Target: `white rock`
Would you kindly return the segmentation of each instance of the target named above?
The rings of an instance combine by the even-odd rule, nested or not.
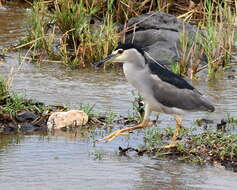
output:
[[[71,111],[63,112],[55,112],[51,114],[47,122],[47,128],[50,130],[56,129],[60,129],[66,127],[72,127],[84,125],[88,122],[88,116],[84,111],[78,110],[69,110]]]

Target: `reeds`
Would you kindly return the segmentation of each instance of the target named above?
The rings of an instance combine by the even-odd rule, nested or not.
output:
[[[215,78],[216,72],[223,69],[230,61],[231,54],[232,50],[232,44],[234,40],[235,33],[234,26],[234,20],[236,17],[236,8],[230,5],[230,2],[227,1],[219,2],[209,0],[205,0],[202,5],[203,15],[202,19],[199,21],[198,25],[200,29],[200,33],[196,35],[195,39],[190,40],[186,38],[185,32],[180,34],[180,50],[181,48],[179,67],[175,69],[181,73],[179,74],[187,75],[188,68],[190,71],[190,76],[192,77],[203,68],[208,68],[208,74],[209,78]],[[201,65],[200,60],[203,55],[207,58],[208,65]]]
[[[233,21],[235,17],[235,13],[231,11],[231,7],[228,5],[228,1],[224,1],[221,5],[221,3],[215,4],[211,1],[206,0],[204,3],[204,8],[205,6],[206,13],[204,17],[204,21],[202,22],[201,27],[204,31],[205,37],[199,39],[199,41],[204,52],[207,57],[208,61],[208,73],[209,77],[214,77],[215,73],[220,69],[224,67],[229,63],[232,50],[232,45],[234,38],[234,25]]]
[[[207,67],[209,76],[214,76],[216,72],[227,65],[229,61],[232,48],[232,43],[234,39],[234,25],[233,21],[236,16],[236,1],[217,1],[205,0],[200,2],[196,7],[190,5],[187,1],[181,0],[176,2],[167,0],[157,1],[150,0],[146,1],[136,1],[130,0],[116,1],[112,0],[106,1],[94,0],[96,1],[84,0],[73,1],[60,0],[48,1],[34,2],[32,11],[30,15],[30,27],[27,42],[35,40],[34,45],[34,52],[31,57],[40,60],[43,56],[52,59],[60,60],[65,64],[72,67],[87,67],[91,63],[104,57],[117,45],[120,37],[117,31],[117,23],[123,24],[126,29],[126,24],[129,18],[154,10],[158,10],[168,12],[177,15],[184,20],[197,24],[202,34],[192,39],[187,38],[184,33],[180,33],[180,44],[179,51],[180,63],[173,68],[177,73],[194,77],[197,72]],[[202,56],[206,56],[208,61],[208,66],[201,65],[200,60]]]
[[[43,2],[35,2],[33,5],[33,9],[31,13],[29,22],[30,24],[29,34],[27,40],[28,42],[33,40],[38,39],[34,44],[34,54],[32,54],[34,58],[41,55],[48,56],[49,58],[61,60],[67,65],[74,67],[83,67],[96,60],[100,59],[106,55],[117,45],[118,37],[115,26],[111,15],[106,12],[100,24],[96,27],[92,26],[91,23],[95,18],[93,18],[98,11],[93,3],[89,4],[81,0],[77,2],[63,0],[53,1],[52,10],[49,10],[49,5]]]

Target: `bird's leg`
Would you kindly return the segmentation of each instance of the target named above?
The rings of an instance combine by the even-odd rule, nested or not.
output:
[[[169,144],[161,147],[162,148],[171,148],[176,146],[177,142],[178,141],[176,141],[179,134],[179,132],[182,126],[182,119],[180,117],[176,116],[175,115],[176,124],[176,128],[172,138]]]
[[[127,132],[134,130],[143,128],[148,126],[149,124],[149,116],[151,111],[150,110],[148,105],[146,105],[145,108],[145,112],[144,117],[142,123],[139,124],[134,126],[118,130],[116,130],[116,131],[101,139],[97,140],[97,142],[103,141],[107,141],[109,142],[111,141],[118,136],[127,136],[130,134]]]
[[[175,115],[176,124],[176,128],[172,138],[171,142],[176,142],[177,138],[177,137],[179,134],[179,132],[182,126],[182,119],[180,117],[176,116]]]
[[[130,134],[126,132],[130,131],[143,128],[146,127],[149,122],[149,121],[144,120],[143,122],[137,125],[130,127],[118,130],[116,130],[116,131],[101,139],[97,140],[98,142],[102,141],[106,141],[106,139],[109,143],[111,141],[118,136],[127,136]]]

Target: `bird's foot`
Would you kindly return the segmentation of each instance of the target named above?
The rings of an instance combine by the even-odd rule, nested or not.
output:
[[[129,133],[123,131],[125,130],[123,129],[119,130],[115,130],[117,131],[113,132],[110,134],[106,136],[105,137],[98,140],[96,141],[98,142],[105,141],[109,142],[113,140],[118,136],[129,136]]]
[[[118,130],[117,130],[114,132],[101,139],[97,140],[97,142],[105,141],[109,142],[113,140],[118,136],[129,136],[129,133],[127,132],[134,130],[143,128],[147,126],[148,124],[149,126],[149,121],[143,121],[142,123],[134,126]]]

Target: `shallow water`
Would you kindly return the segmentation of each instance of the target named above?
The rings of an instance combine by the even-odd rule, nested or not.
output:
[[[117,156],[115,149],[116,146],[126,144],[125,140],[116,144],[112,143],[104,145],[100,144],[94,148],[86,139],[69,138],[60,136],[45,137],[39,136],[25,136],[19,138],[19,143],[11,142],[10,146],[1,147],[0,156],[0,177],[1,189],[51,189],[117,189],[135,189],[140,190],[165,189],[235,189],[237,174],[221,169],[208,167],[202,168],[192,165],[183,164],[170,160],[156,160],[144,157],[125,157]],[[100,160],[95,160],[94,151],[102,151],[107,154]]]
[[[185,164],[170,160],[156,160],[151,158],[134,156],[126,157],[118,156],[117,151],[119,146],[125,147],[129,146],[138,147],[142,145],[142,136],[135,134],[128,139],[123,137],[106,144],[100,143],[93,147],[93,143],[86,138],[76,137],[72,135],[62,133],[54,136],[43,136],[39,135],[1,137],[0,146],[0,189],[99,189],[167,189],[236,189],[237,183],[237,174],[220,168],[206,167]],[[76,107],[81,103],[95,104],[95,109],[100,112],[111,111],[125,115],[131,110],[133,96],[131,92],[133,88],[126,82],[122,73],[99,71],[101,72],[70,70],[61,65],[53,64],[45,64],[37,65],[24,62],[14,77],[12,91],[26,95],[24,96],[49,104],[64,104]],[[227,75],[213,84],[202,80],[194,83],[200,91],[208,95],[216,106],[216,112],[211,114],[203,113],[191,113],[184,117],[184,124],[187,128],[192,126],[194,120],[203,117],[219,121],[228,114],[237,117],[237,79],[229,80],[226,76],[230,74],[236,76],[236,72],[230,71]],[[16,38],[24,35],[26,28],[26,9],[12,7],[0,7],[0,48],[17,42]],[[0,66],[0,74],[6,77],[13,66],[18,66],[18,59],[8,57]],[[174,121],[169,116],[161,115],[161,128],[174,125]],[[95,156],[100,152],[106,153],[101,160],[95,160]]]

